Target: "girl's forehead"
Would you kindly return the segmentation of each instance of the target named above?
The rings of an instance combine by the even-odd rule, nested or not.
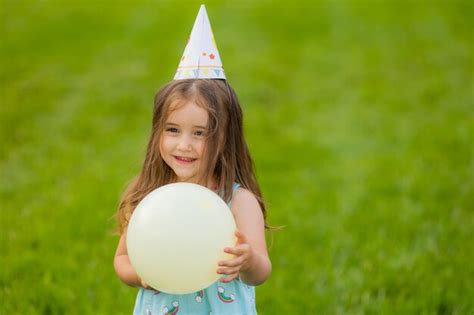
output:
[[[184,100],[180,101],[174,102],[169,106],[166,122],[171,123],[181,123],[188,122],[201,125],[207,125],[208,117],[209,115],[206,109],[199,105],[193,100]]]

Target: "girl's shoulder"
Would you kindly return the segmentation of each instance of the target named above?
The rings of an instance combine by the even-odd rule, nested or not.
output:
[[[249,190],[242,187],[238,187],[234,192],[233,196],[232,201],[231,209],[234,214],[240,213],[243,211],[257,211],[261,212],[261,208],[255,195]]]
[[[233,200],[240,199],[254,199],[256,202],[257,200],[255,196],[251,191],[247,189],[242,187],[243,186],[238,185],[234,191],[233,198]]]

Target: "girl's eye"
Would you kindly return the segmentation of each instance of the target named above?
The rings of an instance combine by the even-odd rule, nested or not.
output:
[[[203,131],[196,131],[195,134],[197,136],[204,136],[205,134],[205,132]]]
[[[171,128],[167,128],[166,131],[172,133],[177,133],[178,131],[178,129],[173,127],[169,127]]]

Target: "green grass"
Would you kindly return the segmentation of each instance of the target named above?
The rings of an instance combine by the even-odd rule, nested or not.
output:
[[[246,132],[268,208],[270,224],[287,226],[274,234],[270,252],[274,269],[271,279],[257,289],[258,310],[262,314],[471,314],[474,310],[474,241],[474,159],[473,4],[467,1],[362,1],[294,2],[206,2],[207,8],[230,84],[237,90],[244,108]],[[1,291],[0,314],[131,314],[136,290],[123,285],[114,274],[112,261],[117,241],[112,218],[124,186],[140,169],[150,128],[152,101],[156,90],[173,77],[200,2],[113,2],[9,1],[0,2],[1,23],[0,182],[1,239],[0,272]]]

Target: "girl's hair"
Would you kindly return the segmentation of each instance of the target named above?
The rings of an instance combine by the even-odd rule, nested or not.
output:
[[[207,79],[190,79],[188,80],[174,80],[165,85],[155,96],[151,134],[147,149],[146,155],[141,172],[129,185],[123,194],[117,211],[118,231],[121,235],[125,231],[131,215],[138,204],[148,193],[163,185],[175,182],[177,179],[172,169],[165,163],[160,153],[160,139],[163,132],[165,123],[171,111],[191,101],[205,109],[209,113],[207,143],[204,152],[205,169],[201,175],[199,183],[207,184],[211,178],[216,179],[218,191],[222,192],[223,199],[227,202],[232,198],[233,183],[236,182],[254,194],[258,201],[262,210],[264,218],[266,220],[266,211],[259,186],[254,173],[254,165],[244,138],[242,112],[236,93],[225,80]]]

